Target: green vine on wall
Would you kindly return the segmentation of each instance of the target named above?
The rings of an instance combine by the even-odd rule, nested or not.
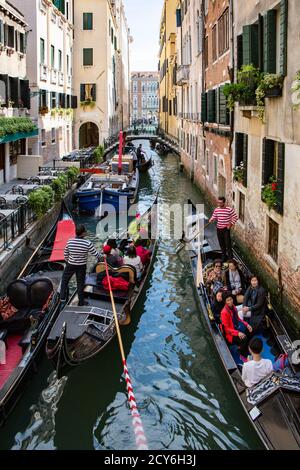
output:
[[[0,118],[0,137],[2,137],[9,134],[24,133],[31,132],[37,129],[36,125],[28,118],[26,117],[16,117],[12,118],[8,117],[3,117],[5,118]]]

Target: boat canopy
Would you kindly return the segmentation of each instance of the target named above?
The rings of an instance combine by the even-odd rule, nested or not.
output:
[[[57,226],[56,235],[52,251],[49,261],[53,262],[58,261],[64,261],[64,251],[67,243],[69,239],[75,237],[75,225],[73,220],[69,219],[70,220],[63,220],[59,222]]]

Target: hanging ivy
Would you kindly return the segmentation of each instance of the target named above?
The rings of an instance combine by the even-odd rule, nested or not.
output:
[[[4,117],[5,118],[0,118],[0,137],[3,137],[9,134],[24,133],[31,132],[37,129],[36,125],[28,118],[26,117],[16,117],[12,118]]]

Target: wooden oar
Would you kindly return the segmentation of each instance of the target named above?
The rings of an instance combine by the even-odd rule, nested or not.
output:
[[[182,246],[178,245],[176,249],[176,254],[179,254],[186,245],[190,243],[197,237],[208,227],[209,223],[208,223],[199,231],[188,240],[183,240],[185,239],[180,240],[180,243],[182,243]]]
[[[147,443],[140,415],[137,406],[129,373],[126,361],[122,339],[116,309],[111,285],[106,257],[104,257],[105,266],[109,289],[111,301],[114,317],[120,350],[124,371],[125,377],[129,403],[131,411],[132,419],[132,424],[134,428],[137,450],[148,450]]]

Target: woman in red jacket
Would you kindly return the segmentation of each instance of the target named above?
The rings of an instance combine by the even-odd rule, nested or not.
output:
[[[231,294],[227,294],[225,302],[225,306],[221,312],[221,321],[223,329],[223,332],[227,341],[231,345],[238,345],[240,350],[241,355],[246,357],[248,353],[248,343],[252,333],[252,328],[247,322],[243,321],[239,318],[237,310],[234,304],[233,298]]]

